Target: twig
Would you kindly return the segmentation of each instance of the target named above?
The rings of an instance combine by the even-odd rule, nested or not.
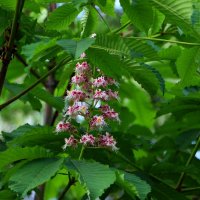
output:
[[[68,183],[59,197],[58,200],[62,200],[67,192],[70,188],[72,185],[73,185],[78,181],[74,178],[76,177],[71,177],[70,174],[70,172],[68,175],[69,179]]]
[[[18,99],[22,96],[29,92],[32,89],[36,86],[47,77],[52,73],[59,68],[64,64],[65,64],[71,60],[71,58],[67,58],[69,59],[64,60],[56,66],[49,71],[39,79],[33,84],[29,87],[17,95],[12,98],[6,102],[0,105],[0,111],[7,106]]]
[[[10,33],[8,44],[6,44],[6,49],[5,56],[3,56],[2,61],[2,68],[0,74],[0,96],[1,94],[4,83],[7,71],[9,64],[12,58],[14,43],[14,42],[18,27],[18,23],[20,18],[21,13],[24,3],[25,0],[18,0],[16,4],[16,8],[15,13],[13,20],[11,31],[11,35]]]
[[[188,167],[192,161],[195,156],[196,153],[200,145],[200,137],[199,135],[196,143],[190,155],[190,156],[187,161],[185,165],[185,167]],[[177,191],[181,191],[181,187],[186,174],[185,172],[182,172],[177,183],[176,188]]]

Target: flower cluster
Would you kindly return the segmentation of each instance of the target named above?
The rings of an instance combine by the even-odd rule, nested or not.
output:
[[[113,90],[113,88],[117,88],[118,84],[115,80],[109,77],[104,76],[100,70],[96,68],[91,66],[88,62],[84,61],[80,63],[77,63],[75,69],[75,75],[71,78],[72,90],[66,92],[65,100],[66,104],[65,108],[63,112],[63,120],[57,124],[56,129],[57,134],[61,132],[72,133],[65,139],[64,150],[68,147],[72,147],[76,148],[80,144],[87,146],[93,146],[98,147],[109,148],[113,150],[117,150],[116,144],[116,140],[107,132],[105,130],[108,125],[110,120],[120,122],[119,115],[115,110],[108,105],[109,101],[118,100],[118,92]],[[83,135],[76,134],[80,131],[76,127],[77,122],[81,124],[81,130],[85,130]],[[80,57],[84,59],[87,55],[83,54]],[[98,73],[102,76],[97,76]]]

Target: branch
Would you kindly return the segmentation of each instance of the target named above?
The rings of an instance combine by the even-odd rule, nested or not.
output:
[[[69,59],[64,60],[61,62],[56,66],[49,71],[39,79],[33,84],[29,87],[17,95],[12,98],[6,102],[0,105],[0,111],[7,106],[18,99],[22,96],[26,94],[27,93],[41,82],[52,73],[59,68],[64,64],[65,64],[71,60],[71,58],[67,58]]]
[[[68,183],[59,197],[58,200],[62,200],[67,192],[70,188],[72,185],[73,185],[78,181],[74,178],[76,177],[71,177],[70,174],[70,172],[68,175],[69,179]]]
[[[150,37],[136,37],[132,36],[134,37],[126,37],[130,39],[146,40],[158,41],[162,42],[166,42],[179,44],[193,46],[200,46],[200,43],[196,43],[184,42],[180,41],[170,40],[163,39]]]
[[[185,167],[188,167],[192,161],[195,156],[196,152],[197,152],[200,145],[200,137],[199,135],[196,143],[192,151],[190,156],[187,161],[185,165]],[[176,190],[179,191],[181,191],[181,187],[186,174],[185,172],[182,172],[176,186]]]
[[[17,31],[18,27],[18,23],[20,18],[21,13],[24,3],[25,0],[18,0],[16,4],[16,8],[15,13],[13,20],[11,31],[11,33],[9,37],[8,44],[6,44],[6,49],[5,56],[3,56],[2,61],[2,68],[0,74],[0,96],[1,94],[4,83],[7,71],[9,64],[12,58],[14,44],[15,38]]]

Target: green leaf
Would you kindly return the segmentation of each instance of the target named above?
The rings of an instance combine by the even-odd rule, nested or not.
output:
[[[15,134],[17,131],[18,137],[13,138],[12,140],[7,143],[10,146],[25,146],[23,145],[30,146],[41,145],[46,147],[49,149],[55,148],[56,151],[62,151],[62,146],[64,143],[64,138],[66,137],[66,133],[57,135],[54,131],[54,129],[53,127],[45,126],[33,126],[27,127],[29,125],[25,125],[27,126],[22,128],[15,130]]]
[[[67,52],[72,55],[75,59],[79,58],[81,54],[82,53],[90,47],[95,41],[95,39],[93,38],[85,38],[79,41],[71,40],[58,40],[57,43],[59,45]]]
[[[31,104],[33,100],[37,100],[37,98],[43,101],[60,111],[63,109],[64,105],[63,99],[60,97],[55,97],[51,94],[45,90],[38,87],[30,91],[30,93],[25,96],[22,97],[22,100],[25,100],[30,102]],[[16,84],[6,83],[6,88],[10,91],[16,95],[17,94],[20,92],[21,92],[26,89],[25,85]]]
[[[86,53],[89,59],[93,65],[97,66],[107,75],[116,78],[117,80],[121,79],[122,74],[125,74],[125,69],[123,69],[123,65],[125,65],[125,63],[122,63],[124,62],[120,60],[119,56],[111,54],[110,54],[104,50],[97,48],[90,47],[92,48],[88,49]]]
[[[191,20],[192,12],[192,0],[150,0],[151,3],[158,9],[164,14],[165,14],[166,18],[170,23],[175,24],[184,30],[186,33],[191,34],[196,37],[199,38],[199,33],[194,30],[192,26]]]
[[[127,81],[126,83],[121,83],[120,86],[120,96],[122,101],[122,105],[128,108],[136,117],[134,124],[138,124],[144,126],[149,127],[149,128],[153,126],[155,114],[156,114],[150,102],[149,96],[144,93],[144,91],[140,88],[135,86],[131,81]]]
[[[63,163],[63,159],[47,158],[45,159],[38,159],[30,162],[24,165],[19,169],[16,172],[10,179],[11,183],[9,186],[10,189],[19,193],[24,197],[27,193],[27,192],[49,180],[52,176],[54,176],[56,172],[60,169],[61,164]]]
[[[89,0],[72,0],[72,3],[74,6],[75,7],[78,9],[80,9],[80,7],[88,3]]]
[[[75,18],[78,14],[79,12],[71,3],[67,3],[62,6],[58,8],[50,14],[50,15],[46,24],[47,29],[52,30],[63,31],[67,29],[68,25],[72,24],[71,23]]]
[[[114,4],[115,6],[115,0],[105,0],[107,1],[101,0],[97,0],[96,4],[98,5],[102,12],[103,12],[108,15],[113,16],[115,15]]]
[[[151,192],[151,188],[149,184],[145,181],[143,180],[139,177],[134,174],[132,174],[125,172],[121,173],[117,172],[117,184],[118,184],[123,188],[124,188],[127,193],[133,198],[136,196],[140,198],[141,200],[145,200],[147,196],[147,194]]]
[[[16,198],[16,194],[13,192],[9,190],[2,190],[1,192],[0,190],[0,194],[1,200],[12,200],[10,199],[15,200]]]
[[[20,96],[20,100],[22,100],[24,102],[29,102],[34,110],[40,110],[42,106],[40,102],[37,98],[35,98],[33,94],[29,93],[27,93],[27,94],[21,97]],[[11,92],[12,94],[16,95],[23,91],[25,88],[24,86],[17,84],[11,83],[13,84],[6,82],[5,84],[5,88]]]
[[[13,162],[25,159],[30,160],[37,159],[35,158],[51,157],[53,154],[49,152],[45,149],[41,147],[24,147],[26,148],[19,147],[16,147],[12,148],[8,148],[7,150],[0,153],[0,161],[1,159],[0,165],[0,169],[1,169],[7,165],[13,163]]]
[[[142,31],[146,31],[145,32],[147,35],[150,28],[155,21],[154,16],[158,13],[153,12],[151,6],[147,0],[139,1],[134,1],[131,3],[128,1],[120,0],[120,3],[124,11],[127,15],[131,21],[136,27]]]
[[[158,82],[159,82],[160,88],[164,96],[165,90],[165,81],[159,71],[153,67],[149,65],[143,63],[143,64],[140,65],[147,69],[151,71],[155,76],[156,77]]]
[[[104,50],[112,54],[121,55],[121,56],[123,55],[130,56],[130,50],[128,46],[121,37],[120,37],[116,35],[109,35],[101,34],[96,36],[95,44],[91,47]]]
[[[177,65],[177,69],[179,76],[181,78],[181,82],[180,80],[179,85],[183,87],[188,86],[198,85],[200,83],[200,79],[199,74],[197,71],[198,65],[199,67],[199,62],[198,58],[200,54],[200,49],[198,48],[190,48],[192,49],[187,49],[183,50],[180,56],[177,60],[176,65]]]
[[[98,21],[98,16],[96,11],[95,13],[95,10],[90,6],[86,6],[88,7],[84,7],[84,13],[82,18],[81,19],[82,30],[81,35],[82,37],[86,37],[92,34],[97,24],[96,22]]]
[[[2,7],[4,9],[11,10],[15,10],[16,6],[16,2],[18,1],[14,0],[5,0],[7,1],[3,0],[0,0],[0,7]]]
[[[158,60],[159,58],[157,54],[157,50],[153,48],[150,44],[141,40],[138,40],[134,38],[124,38],[124,40],[126,44],[129,48],[131,50],[131,54],[132,58],[148,58],[152,60]]]
[[[115,173],[111,170],[110,170],[108,166],[95,162],[82,161],[72,160],[68,160],[66,163],[67,167],[70,169],[76,170],[80,175],[81,182],[86,185],[89,195],[91,198],[91,200],[95,200],[98,197],[103,194],[104,190],[108,188],[115,180]]]

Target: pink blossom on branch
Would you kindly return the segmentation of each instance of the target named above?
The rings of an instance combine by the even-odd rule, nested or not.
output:
[[[88,72],[88,71],[90,68],[89,64],[86,62],[82,62],[81,64],[79,63],[76,64],[75,72],[79,74],[81,74],[87,72]]]
[[[90,122],[90,127],[92,128],[96,128],[94,127],[98,128],[101,128],[107,125],[105,121],[103,116],[102,115],[98,116],[97,115],[93,116],[93,117]]]
[[[68,122],[64,122],[62,121],[58,123],[56,127],[56,131],[57,133],[61,132],[65,132],[70,130],[72,127],[72,125]]]
[[[73,76],[71,81],[73,82],[71,83],[78,84],[79,84],[87,82],[87,77],[85,75],[81,74],[79,75],[77,75]]]
[[[107,131],[105,135],[100,135],[98,139],[99,146],[105,147],[109,147],[113,150],[116,151],[114,150],[118,150],[118,148],[116,146],[116,140],[112,137],[114,136],[110,135]]]
[[[93,80],[93,86],[96,87],[105,87],[109,84],[108,83],[105,79],[106,78],[102,76],[100,77],[99,77]]]
[[[74,90],[70,91],[67,91],[67,94],[66,99],[68,100],[77,101],[81,101],[85,99],[86,97],[86,95],[83,91],[79,90]]]
[[[66,114],[67,115],[74,117],[76,117],[78,115],[84,115],[88,114],[88,106],[83,102],[75,102],[74,105],[68,107]]]
[[[65,145],[63,147],[64,151],[67,147],[77,147],[78,142],[77,139],[76,140],[72,134],[69,138],[65,138],[64,141],[65,141]]]
[[[80,140],[80,144],[81,143],[85,145],[89,145],[87,144],[91,145],[94,145],[95,141],[95,137],[91,134],[86,134],[82,136]]]
[[[93,96],[94,99],[98,100],[107,101],[109,98],[108,93],[107,95],[106,91],[101,91],[101,89],[97,90],[96,90]]]

